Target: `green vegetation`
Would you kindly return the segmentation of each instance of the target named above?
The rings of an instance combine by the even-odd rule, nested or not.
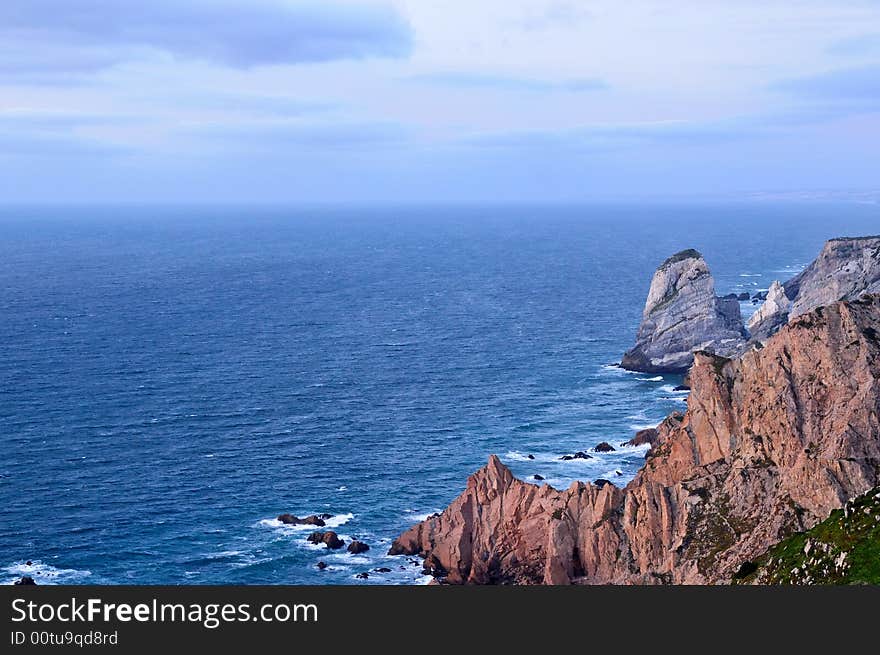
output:
[[[842,509],[833,511],[828,519],[805,532],[794,534],[773,547],[754,562],[744,562],[734,577],[733,583],[832,585],[853,584],[880,584],[880,486],[849,502]]]
[[[698,259],[703,257],[696,249],[686,249],[671,256],[661,264],[660,268],[664,269],[673,264],[688,259]]]

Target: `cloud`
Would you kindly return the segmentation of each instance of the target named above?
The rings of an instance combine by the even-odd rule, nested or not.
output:
[[[583,78],[557,81],[501,75],[486,74],[457,71],[440,71],[412,76],[408,79],[415,82],[450,87],[482,89],[492,89],[512,91],[541,92],[561,91],[566,92],[579,92],[603,90],[609,88],[608,84],[601,79],[593,78]]]
[[[263,117],[292,118],[326,113],[337,109],[341,106],[337,103],[313,101],[274,95],[200,92],[192,95],[175,94],[171,99],[176,106],[204,110],[217,111],[225,113]]]
[[[280,152],[292,148],[317,152],[340,151],[360,151],[373,153],[378,150],[403,147],[410,143],[413,135],[407,127],[394,123],[333,123],[309,124],[286,122],[266,122],[232,124],[228,123],[207,123],[187,126],[177,130],[178,136],[194,139],[194,148],[209,150],[220,149],[227,152],[230,148],[247,151]]]
[[[79,0],[64,3],[56,0],[3,0],[0,4],[0,34],[6,54],[12,53],[0,71],[43,73],[52,72],[95,71],[143,54],[143,50],[155,50],[180,58],[202,60],[221,65],[240,68],[373,57],[405,57],[413,47],[410,27],[397,11],[387,5],[345,2],[338,0],[155,0]]]
[[[829,54],[854,57],[868,55],[876,55],[880,54],[880,33],[872,33],[840,40],[832,44],[827,50]]]
[[[97,157],[134,152],[131,148],[94,137],[80,131],[91,128],[124,125],[137,121],[136,117],[56,111],[36,111],[21,109],[0,111],[0,155],[7,156],[38,158]]]
[[[875,106],[880,103],[880,66],[869,66],[867,67],[836,70],[815,75],[781,81],[773,84],[771,88],[800,98],[830,102],[853,103],[858,107],[866,104]]]
[[[557,28],[573,29],[578,27],[586,20],[593,17],[590,11],[574,2],[552,2],[537,10],[529,11],[521,20],[517,21],[518,25],[527,31],[538,31]]]
[[[700,121],[688,120],[670,120],[629,123],[612,123],[585,125],[566,129],[525,130],[479,134],[463,140],[463,145],[481,148],[532,151],[582,151],[599,152],[660,146],[667,147],[712,146],[741,141],[763,139],[788,132],[794,127],[818,123],[828,119],[829,114],[822,112],[785,112],[759,115],[738,116],[725,119]]]

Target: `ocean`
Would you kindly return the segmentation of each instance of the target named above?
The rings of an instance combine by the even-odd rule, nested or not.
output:
[[[39,584],[412,584],[426,581],[417,561],[385,555],[392,539],[421,517],[441,509],[463,490],[467,477],[495,452],[524,480],[538,474],[555,487],[602,477],[623,486],[643,463],[645,449],[619,446],[636,432],[685,407],[686,393],[673,391],[682,378],[628,373],[613,366],[633,343],[652,272],[669,254],[693,246],[705,255],[720,293],[765,290],[774,279],[787,280],[816,256],[826,238],[880,233],[880,207],[871,204],[744,203],[640,206],[338,209],[222,208],[198,207],[4,208],[0,215],[0,583],[31,574]],[[371,545],[367,553],[352,555],[307,543],[313,528],[282,526],[275,516],[332,513],[328,523],[345,541],[356,537]],[[588,460],[560,461],[562,455],[589,449],[604,440],[617,449]]]

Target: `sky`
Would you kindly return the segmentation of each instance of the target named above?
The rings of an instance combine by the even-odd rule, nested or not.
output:
[[[1,0],[0,5],[0,203],[276,203],[387,204],[410,203],[577,203],[589,201],[742,197],[760,193],[857,192],[880,188],[880,1],[869,0],[150,0]]]

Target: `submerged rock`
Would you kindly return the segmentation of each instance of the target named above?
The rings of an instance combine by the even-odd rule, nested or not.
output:
[[[637,336],[636,345],[623,356],[620,367],[630,370],[652,373],[682,373],[693,364],[693,353],[698,350],[710,350],[722,355],[733,355],[745,345],[745,333],[737,297],[724,299],[716,297],[714,281],[701,254],[695,250],[685,250],[674,255],[661,264],[653,276]]]

